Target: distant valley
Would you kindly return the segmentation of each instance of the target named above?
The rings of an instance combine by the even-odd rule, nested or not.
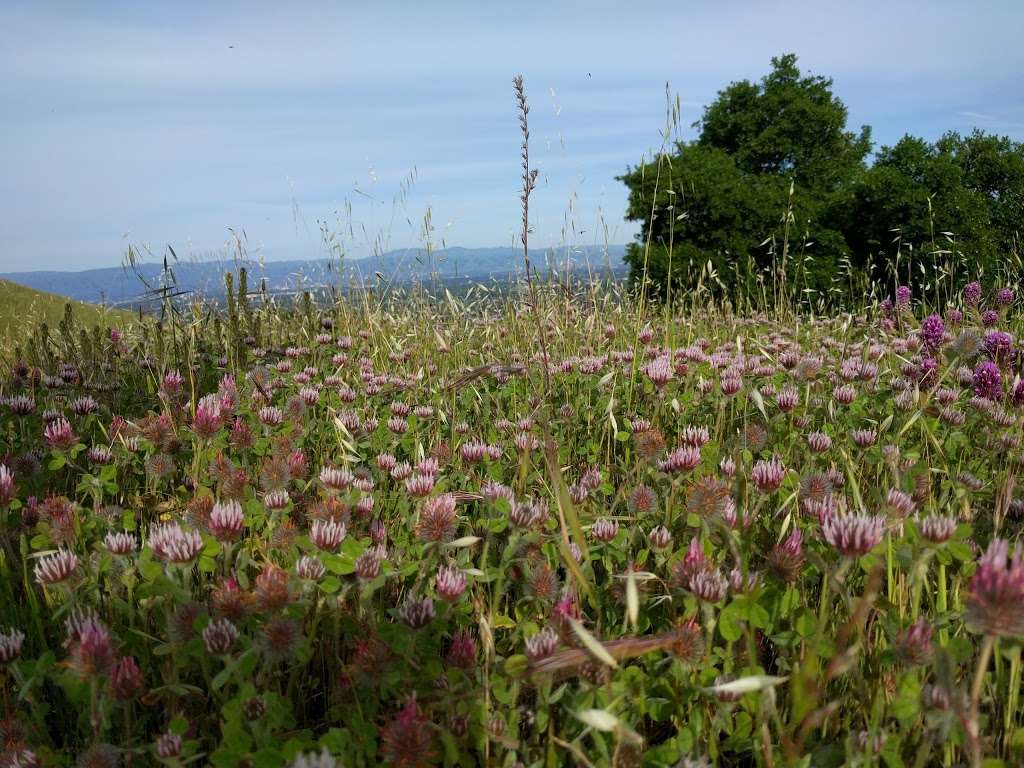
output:
[[[361,259],[315,259],[263,261],[254,259],[227,259],[212,261],[179,260],[168,264],[170,275],[165,274],[163,262],[145,262],[133,268],[111,267],[74,272],[64,271],[34,271],[0,274],[0,278],[39,290],[84,301],[115,306],[129,306],[145,302],[151,289],[167,286],[178,291],[214,299],[224,294],[224,275],[226,271],[247,267],[250,290],[265,290],[276,294],[338,286],[387,284],[404,285],[436,279],[446,284],[495,281],[504,282],[524,274],[522,251],[511,247],[471,248],[452,247],[428,253],[421,249],[394,250],[378,256]],[[538,250],[532,253],[533,265],[541,272],[581,272],[618,278],[625,275],[624,245],[613,245],[606,248],[593,246]]]

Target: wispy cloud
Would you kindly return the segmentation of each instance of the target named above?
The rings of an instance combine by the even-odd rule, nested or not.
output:
[[[968,110],[957,113],[971,125],[982,129],[995,130],[1007,132],[1017,132],[1024,131],[1024,103],[995,113],[984,113]]]

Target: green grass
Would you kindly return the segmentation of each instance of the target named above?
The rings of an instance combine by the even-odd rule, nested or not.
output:
[[[132,319],[132,313],[124,310],[112,310],[99,306],[40,291],[5,280],[0,280],[0,350],[21,343],[42,321],[56,327],[64,314],[66,305],[71,304],[75,320],[80,326],[91,327],[97,324],[110,325],[124,324]]]

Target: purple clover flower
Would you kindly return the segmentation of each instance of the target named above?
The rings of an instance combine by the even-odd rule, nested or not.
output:
[[[969,306],[976,306],[980,301],[982,293],[982,288],[979,282],[975,281],[967,285],[964,290],[964,297],[965,303]]]
[[[934,351],[938,350],[943,344],[945,331],[945,325],[941,317],[937,314],[931,314],[922,323],[919,335],[922,341],[929,350]]]
[[[1004,393],[1002,375],[997,364],[991,361],[982,361],[974,370],[974,391],[977,396],[995,402],[1001,401]]]

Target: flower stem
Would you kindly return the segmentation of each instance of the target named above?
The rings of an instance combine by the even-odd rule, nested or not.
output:
[[[984,639],[977,665],[971,690],[970,710],[967,730],[972,752],[972,767],[980,768],[982,760],[982,752],[978,721],[981,695],[989,662],[991,657],[995,641],[995,635],[987,634]]]
[[[938,584],[937,609],[940,614],[945,614],[948,609],[947,602],[947,594],[946,571],[945,564],[940,562],[938,566]],[[948,630],[944,627],[939,630],[940,641],[944,646],[948,641]]]

